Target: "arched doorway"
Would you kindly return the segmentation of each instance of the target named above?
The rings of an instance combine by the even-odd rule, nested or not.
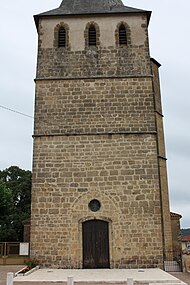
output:
[[[108,222],[99,220],[91,220],[89,221],[83,222],[82,227],[83,252],[83,268],[89,269],[90,268],[109,268],[110,266],[109,255],[109,226]]]

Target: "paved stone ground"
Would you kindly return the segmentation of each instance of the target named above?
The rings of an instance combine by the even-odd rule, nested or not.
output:
[[[24,267],[23,265],[19,265],[17,266],[0,266],[0,285],[5,285],[6,283],[6,277],[8,272],[12,272],[15,273],[20,270],[20,269]],[[25,285],[24,283],[23,285]]]
[[[0,266],[0,285],[6,285],[6,277],[8,272],[12,272],[14,273],[20,270],[23,266],[24,265],[16,266]],[[174,272],[176,273],[170,273],[170,274],[186,283],[189,285],[190,285],[190,273]],[[22,282],[22,285],[28,285],[27,282]]]
[[[176,272],[174,273],[170,273],[170,274],[186,283],[189,285],[190,285],[190,273],[180,272]]]

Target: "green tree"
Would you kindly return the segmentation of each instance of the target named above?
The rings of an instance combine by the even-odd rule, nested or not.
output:
[[[0,180],[0,241],[5,241],[10,239],[13,234],[14,236],[15,232],[13,231],[12,230],[12,217],[13,203],[12,194],[11,190],[7,188],[5,183]]]
[[[31,192],[31,172],[28,170],[23,170],[16,166],[12,166],[4,170],[0,171],[1,190],[4,194],[4,198],[1,201],[2,208],[0,208],[0,214],[1,216],[1,211],[5,211],[4,215],[4,221],[7,221],[0,228],[0,241],[23,241],[23,222],[30,217]],[[10,205],[6,207],[6,203]]]

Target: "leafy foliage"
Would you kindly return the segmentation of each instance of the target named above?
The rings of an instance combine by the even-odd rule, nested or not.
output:
[[[23,222],[30,217],[31,192],[31,172],[27,170],[23,170],[16,166],[12,166],[4,170],[0,171],[0,232],[0,241],[23,241]]]
[[[188,229],[181,229],[181,235],[182,237],[188,235],[190,235],[190,228],[186,228]]]
[[[11,230],[12,214],[13,202],[12,195],[11,191],[7,188],[5,183],[3,183],[0,179],[0,240],[2,241],[3,239],[7,240],[7,238],[9,239],[12,234],[14,234],[15,233]]]
[[[30,269],[35,267],[39,265],[39,263],[40,263],[38,259],[34,258],[30,258],[32,259],[25,260],[24,263],[24,264],[30,268]]]

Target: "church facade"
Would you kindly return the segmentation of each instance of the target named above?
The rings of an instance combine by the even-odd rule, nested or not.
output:
[[[163,126],[160,88],[158,70],[160,64],[149,56],[148,28],[151,12],[125,6],[120,0],[63,0],[59,8],[34,16],[39,38],[36,81],[34,141],[31,231],[31,257],[37,257],[45,266],[60,268],[143,268],[158,267],[163,268],[164,258],[167,251],[171,250],[172,244]]]

